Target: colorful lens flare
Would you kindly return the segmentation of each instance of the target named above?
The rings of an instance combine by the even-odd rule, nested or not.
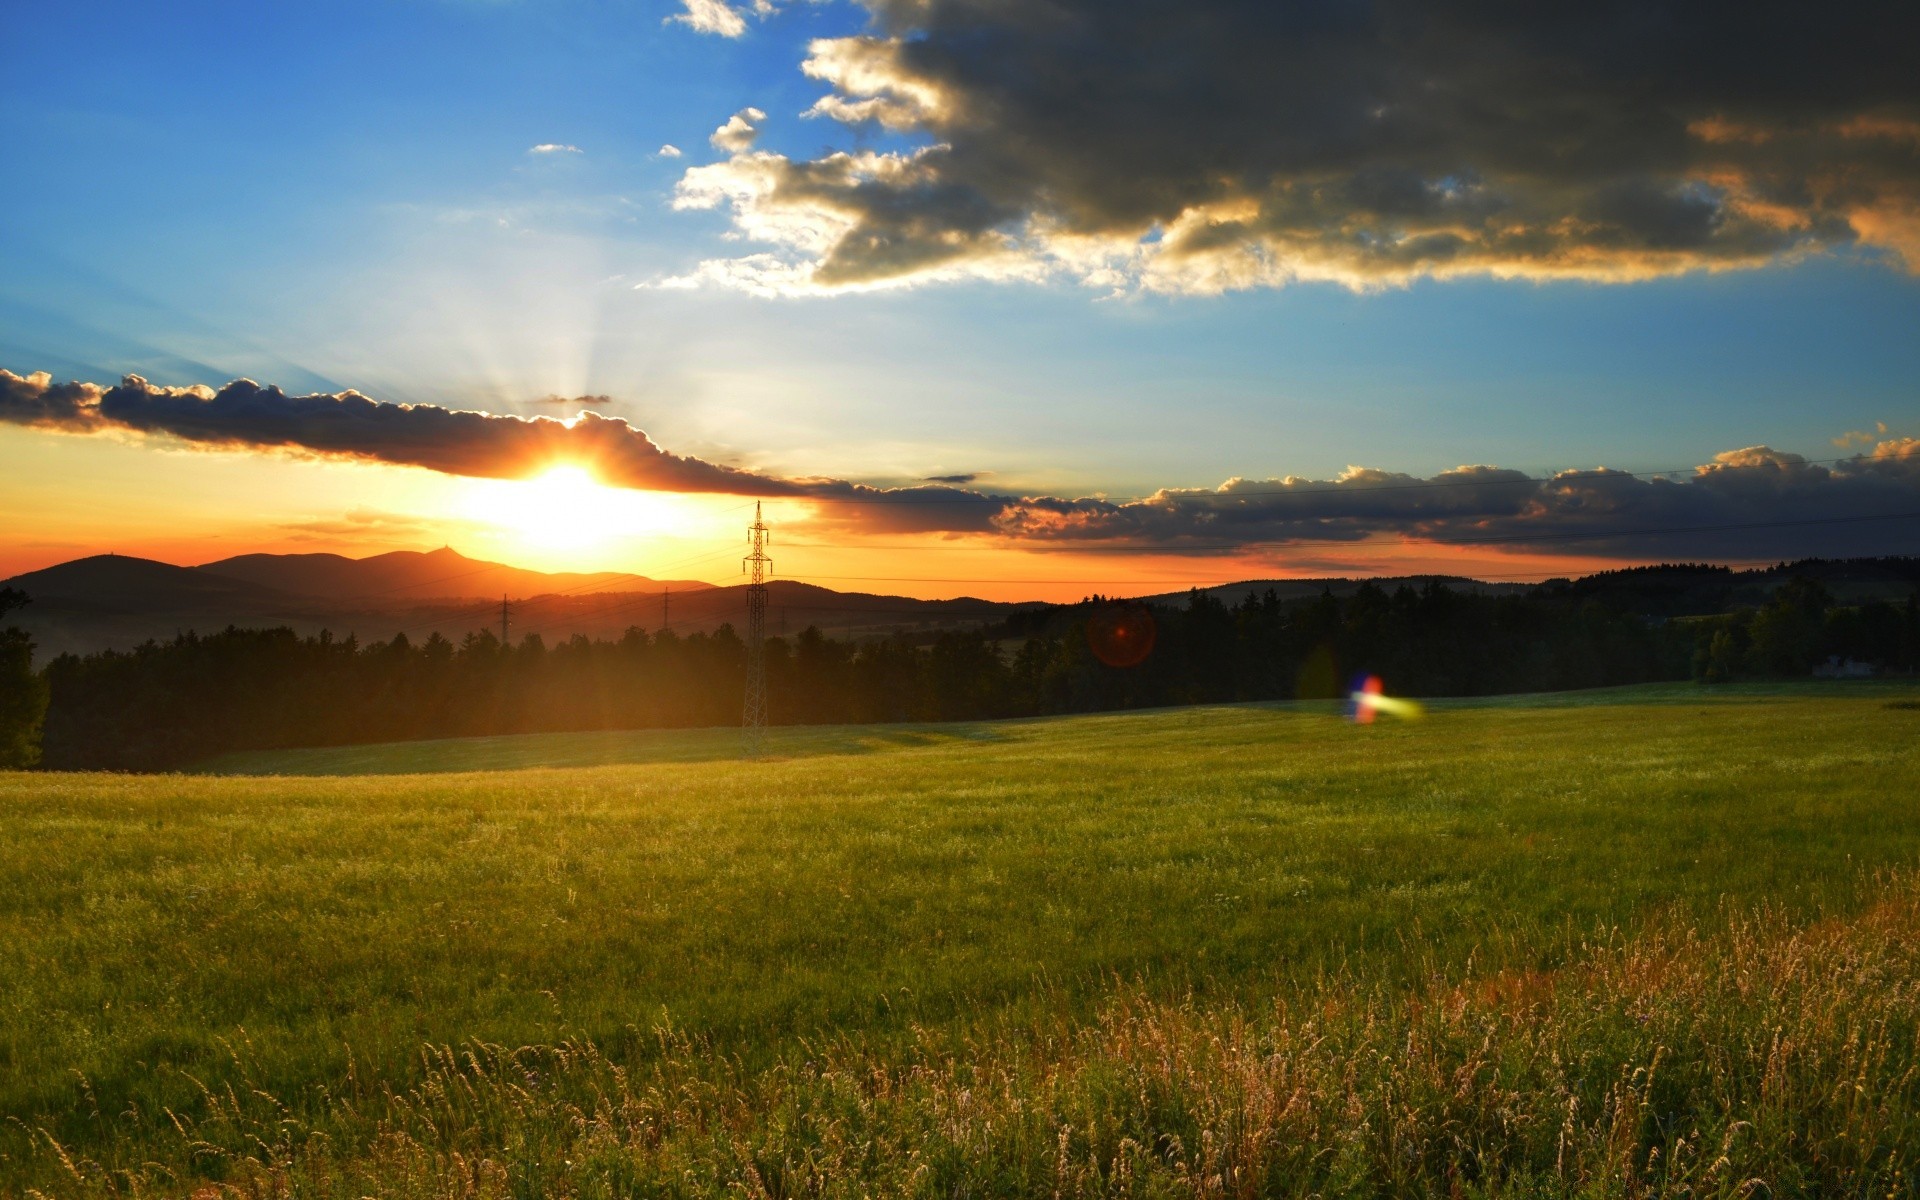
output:
[[[1384,713],[1406,719],[1417,719],[1424,714],[1423,706],[1414,701],[1385,695],[1383,681],[1376,675],[1368,675],[1350,694],[1352,720],[1359,724],[1372,724],[1379,713]]]

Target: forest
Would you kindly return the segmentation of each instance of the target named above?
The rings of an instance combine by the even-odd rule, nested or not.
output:
[[[1840,606],[1816,580],[1794,577],[1763,602],[1722,612],[1666,614],[1662,608],[1688,608],[1657,574],[1628,571],[1608,583],[1556,581],[1521,594],[1492,596],[1431,584],[1388,591],[1369,582],[1350,595],[1283,601],[1269,591],[1231,606],[1197,591],[1182,604],[1150,605],[1102,598],[1027,612],[979,630],[839,641],[811,628],[766,643],[771,720],[777,724],[932,722],[1225,702],[1343,697],[1365,676],[1378,676],[1391,694],[1434,697],[1562,690],[1668,680],[1803,676],[1831,656],[1873,664],[1881,672],[1912,673],[1920,640],[1920,599]],[[455,643],[441,637],[368,642],[275,629],[236,629],[51,661],[30,681],[45,693],[38,765],[52,769],[168,770],[230,751],[549,731],[725,725],[739,720],[747,654],[736,630],[686,635],[630,629],[617,641],[573,639],[550,645],[534,633],[509,646],[482,629]]]

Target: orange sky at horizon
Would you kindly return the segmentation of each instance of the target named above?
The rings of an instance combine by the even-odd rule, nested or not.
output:
[[[244,553],[340,553],[350,557],[450,546],[466,556],[546,571],[622,571],[657,578],[737,583],[752,497],[638,491],[601,486],[575,468],[524,481],[465,478],[415,468],[257,452],[212,451],[122,437],[78,437],[20,429],[0,429],[0,525],[14,534],[0,539],[0,579],[106,551],[190,566]],[[813,500],[765,500],[777,576],[832,588],[925,598],[1074,601],[1089,594],[1142,595],[1253,579],[1438,573],[1525,582],[1628,565],[1628,560],[1401,541],[1299,543],[1219,555],[1019,542],[994,536],[849,532],[838,520],[822,519]]]

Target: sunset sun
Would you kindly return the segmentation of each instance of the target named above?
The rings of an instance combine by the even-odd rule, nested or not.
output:
[[[611,551],[632,540],[671,534],[684,527],[689,516],[685,498],[604,485],[586,467],[562,464],[526,480],[472,480],[459,515],[497,529],[534,556],[544,552],[573,553]]]

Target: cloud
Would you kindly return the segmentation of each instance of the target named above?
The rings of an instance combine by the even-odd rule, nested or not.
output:
[[[387,533],[396,536],[421,532],[431,524],[427,519],[407,514],[394,513],[362,507],[350,510],[338,519],[320,519],[282,524],[280,528],[304,534],[332,537],[356,537],[374,533]]]
[[[743,36],[746,31],[746,23],[740,12],[722,0],[681,0],[685,11],[667,19],[669,23],[685,24],[696,31],[731,38]]]
[[[985,202],[977,192],[948,184],[940,168],[947,148],[935,147],[917,151],[838,153],[799,165],[775,153],[742,151],[723,162],[688,169],[678,186],[674,206],[687,210],[731,205],[740,230],[751,239],[781,244],[800,255],[764,253],[704,262],[686,276],[663,281],[668,286],[720,283],[765,295],[863,289],[910,277],[923,281],[970,277],[1039,279],[1046,271],[1004,227],[1014,214]]]
[[[612,403],[612,397],[604,394],[592,394],[569,397],[555,394],[534,399],[528,403],[565,407],[572,406],[600,406]]]
[[[54,384],[44,372],[24,377],[0,370],[0,422],[78,433],[116,432],[162,436],[208,447],[288,451],[420,467],[448,474],[521,479],[560,463],[588,465],[609,485],[662,490],[767,495],[804,495],[803,485],[667,452],[622,420],[584,412],[568,421],[451,410],[435,406],[380,403],[354,391],[294,396],[241,378],[218,389],[158,387],[135,375],[110,388],[81,383]]]
[[[738,38],[745,34],[747,27],[741,9],[720,0],[680,0],[686,12],[668,17],[666,23],[684,24],[699,32],[715,34],[726,38]],[[781,6],[775,0],[753,0],[745,6],[758,19],[764,20],[778,12]],[[811,0],[818,4],[824,0]]]
[[[48,372],[35,372],[23,377],[0,368],[0,421],[32,427],[92,433],[101,427],[97,406],[101,390],[96,385],[82,382],[55,383]]]
[[[1889,430],[1885,422],[1876,422],[1876,432],[1858,431],[1849,431],[1831,440],[1833,445],[1843,450],[1873,444],[1887,437]]]
[[[964,485],[973,483],[991,472],[970,472],[964,473],[926,477],[923,482],[941,484]]]
[[[731,160],[687,172],[681,206],[729,208],[742,234],[768,245],[754,256],[703,264],[683,279],[770,292],[832,291],[960,278],[1066,278],[1102,289],[1210,293],[1324,279],[1359,289],[1461,275],[1626,281],[1684,272],[1747,268],[1832,249],[1865,245],[1920,271],[1920,84],[1908,48],[1920,41],[1920,8],[1874,0],[1839,0],[1814,18],[1781,2],[1735,7],[1682,3],[1492,6],[1461,0],[1378,0],[1369,4],[1194,0],[1175,12],[1145,0],[1054,0],[1042,5],[960,0],[861,0],[874,16],[872,33],[813,41],[802,70],[828,88],[808,115],[889,130],[923,144],[894,154],[828,153],[800,160],[726,143]]]
[[[165,437],[207,447],[293,452],[421,467],[455,475],[522,479],[560,463],[585,465],[607,484],[653,490],[796,498],[816,503],[819,519],[857,533],[921,533],[980,536],[1033,546],[1121,549],[1207,555],[1292,546],[1337,546],[1399,541],[1520,547],[1534,552],[1645,558],[1731,558],[1874,554],[1911,550],[1920,524],[1920,439],[1894,437],[1827,464],[1761,445],[1728,451],[1688,473],[1647,478],[1601,467],[1539,478],[1491,465],[1462,466],[1427,477],[1354,466],[1334,478],[1234,478],[1214,488],[1167,488],[1139,500],[1006,494],[972,487],[981,473],[945,476],[903,488],[881,488],[835,478],[774,476],[672,454],[624,421],[585,411],[566,421],[381,403],[353,391],[295,396],[242,379],[216,389],[156,387],[133,375],[111,388],[0,371],[0,422],[65,432]]]
[[[708,138],[712,145],[737,156],[745,153],[750,149],[758,134],[758,124],[765,120],[766,114],[758,108],[748,107],[737,112]]]
[[[676,146],[670,143],[662,145],[656,153],[656,157],[665,158],[679,158],[683,156],[683,152]]]
[[[584,152],[578,147],[570,144],[545,143],[532,146],[527,153],[541,155],[566,154],[580,154]]]
[[[1200,552],[1237,550],[1252,545],[1404,539],[1459,545],[1482,543],[1517,546],[1544,553],[1707,557],[1886,553],[1889,545],[1907,548],[1920,517],[1920,439],[1896,439],[1828,465],[1760,445],[1721,454],[1689,475],[1646,478],[1606,468],[1562,472],[1544,479],[1488,466],[1461,467],[1426,478],[1354,467],[1335,479],[1233,479],[1214,489],[1166,489],[1138,501],[1030,499],[1006,505],[993,515],[994,528],[1015,538],[1062,543],[1115,543]]]

